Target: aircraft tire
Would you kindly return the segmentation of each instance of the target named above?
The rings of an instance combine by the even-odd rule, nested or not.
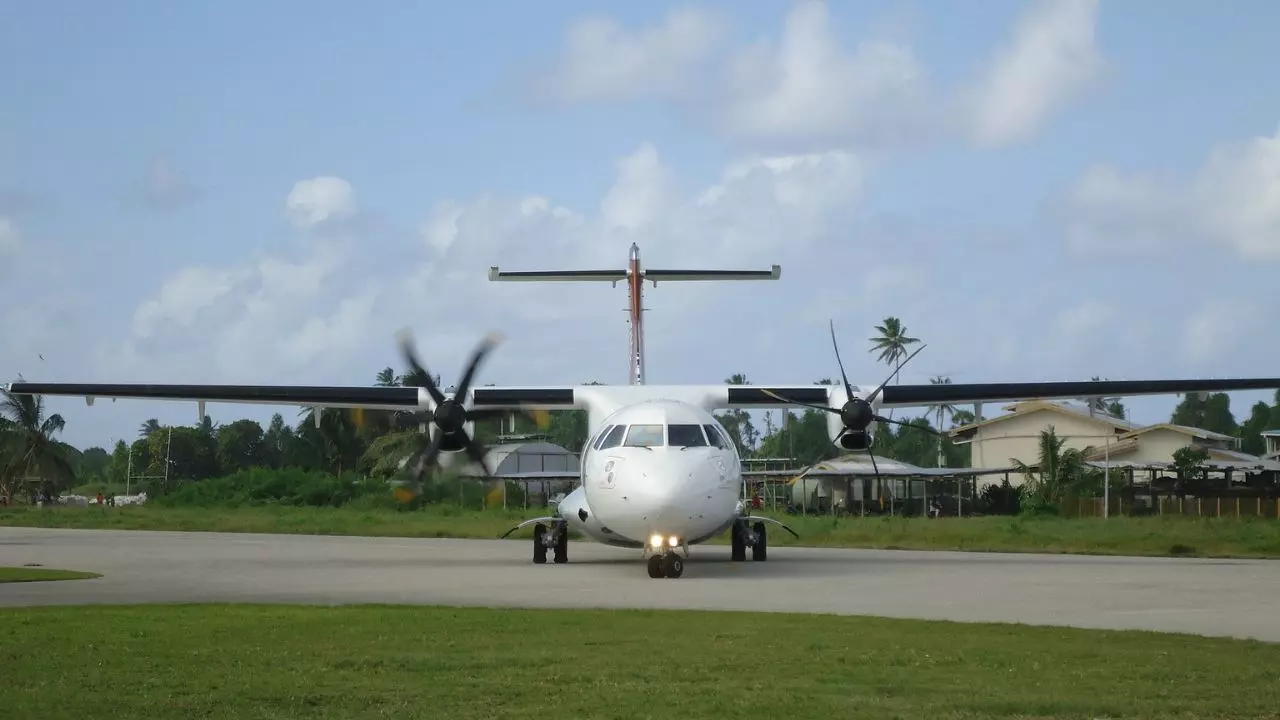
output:
[[[545,564],[547,559],[547,549],[544,543],[544,537],[547,529],[543,524],[539,523],[534,525],[533,541],[534,545],[533,560],[534,564]]]
[[[758,538],[756,542],[752,547],[752,557],[753,561],[767,561],[767,536],[766,527],[763,522],[757,522],[753,528]]]

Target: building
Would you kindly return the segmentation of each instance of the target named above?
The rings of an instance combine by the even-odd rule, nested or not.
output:
[[[1005,406],[1006,414],[954,428],[949,432],[956,441],[969,444],[971,451],[970,467],[977,469],[1003,468],[1012,465],[1014,459],[1030,464],[1038,461],[1041,432],[1053,426],[1058,437],[1064,439],[1064,447],[1082,450],[1091,447],[1102,447],[1104,451],[1118,443],[1123,436],[1141,427],[1100,410],[1090,411],[1086,405],[1065,401],[1030,400]],[[1010,476],[1011,483],[1018,484],[1022,478]]]
[[[1263,431],[1261,434],[1265,443],[1264,459],[1280,462],[1280,429]]]
[[[1039,435],[1052,426],[1065,447],[1086,451],[1086,459],[1096,467],[1141,468],[1156,470],[1172,470],[1174,454],[1185,446],[1203,447],[1208,453],[1207,465],[1213,478],[1227,472],[1248,473],[1280,471],[1280,464],[1275,457],[1263,458],[1240,452],[1238,438],[1197,428],[1167,423],[1141,426],[1098,410],[1090,412],[1087,406],[1080,403],[1033,400],[1004,406],[1007,414],[955,428],[950,433],[959,441],[971,445],[971,464],[976,468],[994,468],[1010,465],[1014,459],[1032,466],[1039,460]],[[1021,484],[1023,477],[1017,474],[1010,476],[1011,484]],[[1275,442],[1280,445],[1280,431],[1275,431]]]

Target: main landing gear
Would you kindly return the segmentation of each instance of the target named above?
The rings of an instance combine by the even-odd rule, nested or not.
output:
[[[546,564],[548,548],[553,550],[553,561],[557,564],[563,564],[568,562],[568,531],[567,524],[562,518],[555,516],[549,516],[527,520],[510,529],[500,537],[505,538],[515,531],[531,524],[534,524],[533,549],[533,563],[538,564]]]
[[[788,526],[772,518],[753,516],[744,516],[735,521],[731,528],[731,562],[742,562],[746,560],[746,549],[750,546],[752,553],[752,561],[767,561],[768,546],[766,522],[776,524],[789,532],[798,539],[798,534]]]
[[[545,564],[547,560],[547,549],[553,549],[553,559],[556,564],[567,564],[568,536],[567,524],[562,520],[558,520],[549,526],[539,523],[534,526],[534,551],[533,560],[535,564]]]

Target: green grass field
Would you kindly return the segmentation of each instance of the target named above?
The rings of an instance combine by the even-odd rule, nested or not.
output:
[[[0,566],[0,583],[6,583],[89,579],[101,577],[100,574],[88,572],[36,567],[6,567]]]
[[[1216,557],[1280,557],[1280,520],[1252,518],[1145,517],[1141,518],[1082,519],[993,517],[973,518],[862,518],[796,517],[776,514],[802,535],[798,541],[777,527],[770,530],[770,544],[838,547]],[[495,538],[525,518],[536,516],[540,511],[464,510],[451,506],[437,506],[418,512],[370,509],[293,507],[181,508],[148,506],[107,508],[0,508],[0,526],[58,527],[422,537]],[[531,538],[530,527],[512,537]],[[727,543],[727,533],[716,541]]]
[[[1144,717],[1214,718],[1271,716],[1280,701],[1280,645],[1173,635],[804,615],[654,611],[548,611],[359,606],[340,607],[182,606],[17,609],[0,611],[0,666],[6,669],[0,716],[31,718],[495,718],[836,718],[1053,718]]]

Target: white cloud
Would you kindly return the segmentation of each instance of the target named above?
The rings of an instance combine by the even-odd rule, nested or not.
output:
[[[668,13],[660,24],[628,33],[614,20],[602,17],[583,18],[572,24],[567,33],[565,47],[556,68],[539,82],[544,91],[557,98],[573,102],[617,101],[649,96],[672,97],[686,89],[691,69],[708,56],[719,36],[720,29],[717,17],[705,11],[693,9],[675,9]]]
[[[1248,142],[1234,146],[1215,148],[1191,187],[1191,196],[1199,215],[1200,225],[1205,233],[1219,242],[1231,246],[1245,258],[1280,260],[1280,127],[1274,136],[1255,138]]]
[[[1189,180],[1122,172],[1110,166],[1097,166],[1086,172],[1055,210],[1064,226],[1067,246],[1074,251],[1104,250],[1147,253],[1195,243],[1218,245],[1250,260],[1280,260],[1280,131],[1275,135],[1213,149],[1200,169]]]
[[[669,190],[667,172],[662,165],[655,147],[649,143],[645,143],[640,148],[617,163],[618,180],[601,203],[602,220],[607,227],[635,230],[654,221],[667,208]]]
[[[420,324],[415,333],[430,367],[450,378],[483,331],[500,328],[523,347],[519,357],[502,354],[494,363],[521,377],[564,382],[564,343],[574,342],[574,367],[606,366],[626,342],[582,342],[582,328],[609,338],[611,322],[624,322],[622,293],[605,285],[602,303],[590,288],[522,283],[498,286],[484,280],[489,265],[514,269],[622,268],[632,239],[641,243],[648,265],[760,268],[817,253],[837,214],[858,200],[865,170],[855,156],[840,153],[746,160],[729,166],[718,181],[692,194],[677,194],[655,148],[646,142],[617,163],[617,176],[594,212],[579,212],[539,195],[442,200],[421,224],[418,262],[368,268],[377,276],[364,276],[352,261],[361,253],[357,242],[333,241],[295,249],[297,256],[265,255],[228,268],[183,268],[136,309],[131,336],[100,354],[101,372],[118,379],[235,382],[353,381],[352,372],[370,375],[385,364],[396,364],[391,336],[402,326]],[[698,308],[700,297],[722,306],[706,288],[672,285],[662,291],[663,315],[680,305]],[[703,332],[678,323],[670,332]],[[674,321],[665,317],[653,321],[659,329]]]
[[[21,236],[17,227],[12,221],[0,215],[0,257],[17,252],[21,244]]]
[[[973,140],[983,146],[997,146],[1025,140],[1047,121],[1048,116],[1091,89],[1106,67],[1096,39],[1098,0],[1038,0],[1019,17],[1010,41],[995,52],[983,80],[966,96]]]
[[[292,222],[300,228],[309,228],[331,221],[351,216],[355,211],[354,192],[351,185],[344,179],[332,176],[321,176],[312,179],[299,181],[293,187],[286,200],[286,210]]]
[[[722,104],[716,113],[729,133],[748,139],[770,142],[884,139],[895,139],[919,132],[924,115],[927,92],[925,70],[909,47],[879,39],[863,41],[851,53],[833,36],[827,4],[811,0],[796,3],[788,14],[780,42],[756,44],[737,53],[727,66],[727,89],[717,100]]]

